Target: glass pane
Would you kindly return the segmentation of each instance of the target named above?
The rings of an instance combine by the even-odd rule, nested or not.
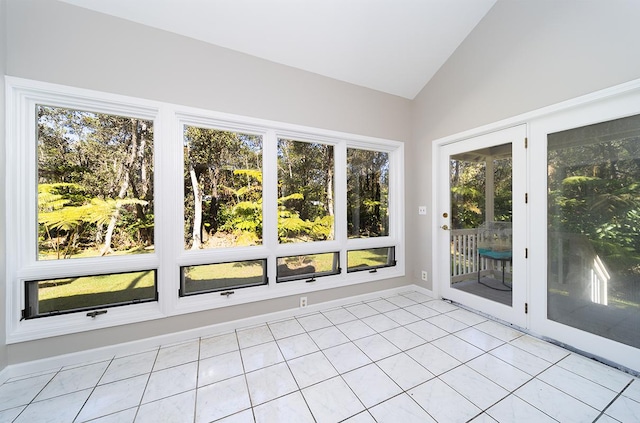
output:
[[[349,250],[347,253],[347,271],[352,272],[370,270],[379,268],[395,266],[395,247],[383,247],[381,248],[376,248],[356,250]]]
[[[347,152],[347,221],[349,238],[359,238],[389,236],[389,153],[349,148]]]
[[[38,317],[46,315],[99,308],[110,306],[151,301],[156,301],[156,283],[155,270],[137,272],[92,276],[74,277],[26,282],[26,318]]]
[[[450,239],[451,259],[451,287],[507,305],[512,306],[512,226],[512,146],[510,143],[462,153],[450,157],[449,164],[451,217]]]
[[[282,139],[278,139],[278,235],[280,243],[308,242],[334,239],[334,147],[330,145]]]
[[[548,135],[548,318],[561,323],[635,347],[640,346],[640,115],[569,130]]]
[[[153,122],[134,118],[42,105],[37,105],[38,229],[38,260],[50,260],[111,255],[138,254],[154,251],[153,167]]]
[[[267,284],[266,271],[266,260],[250,260],[244,261],[191,266],[181,267],[181,286],[180,295],[183,296],[194,294],[212,292],[230,289],[262,285]]]
[[[339,252],[327,253],[281,257],[277,259],[277,282],[281,282],[304,279],[313,279],[316,277],[332,275],[340,273],[339,260]]]
[[[256,245],[262,244],[262,136],[184,125],[184,186],[185,198],[184,217],[185,249],[193,250]]]

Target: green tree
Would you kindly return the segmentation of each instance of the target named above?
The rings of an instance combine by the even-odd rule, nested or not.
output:
[[[39,215],[42,253],[46,256],[46,250],[51,247],[58,257],[61,242],[66,243],[67,250],[76,254],[110,254],[114,245],[117,250],[153,246],[153,139],[152,122],[134,118],[40,105],[37,107],[38,119],[38,184],[44,187],[38,191],[43,195],[55,185],[55,195],[62,195],[65,203],[58,212],[61,222],[84,206],[83,212],[92,205],[96,207],[101,202],[114,201],[110,219],[106,221],[99,219],[92,221],[81,218],[82,224],[72,229],[66,225],[55,225],[55,234],[50,233],[53,226],[46,228],[43,222],[52,219],[51,215],[41,217],[40,213],[52,213],[47,208],[46,198],[39,196]]]

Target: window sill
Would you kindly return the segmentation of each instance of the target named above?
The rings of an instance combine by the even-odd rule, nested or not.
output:
[[[130,305],[100,309],[98,310],[107,310],[107,313],[91,317],[87,316],[87,311],[20,321],[8,331],[6,344],[11,344],[40,339],[100,329],[162,318],[167,316],[161,312],[160,305],[155,302],[150,303]]]

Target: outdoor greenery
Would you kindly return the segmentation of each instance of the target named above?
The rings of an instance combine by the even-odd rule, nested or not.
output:
[[[156,291],[155,286],[155,271],[150,271],[69,278],[63,278],[36,282],[38,291],[38,314],[44,314],[48,313],[102,306],[106,304],[115,304],[154,299]]]
[[[549,137],[548,196],[549,211],[548,216],[550,248],[555,248],[554,238],[566,234],[576,234],[587,240],[612,273],[616,275],[613,279],[613,284],[623,281],[639,284],[636,290],[640,293],[640,134],[632,134],[602,142],[597,138],[585,139],[583,143],[566,145],[567,133]],[[552,249],[550,257],[556,256]],[[637,300],[640,304],[640,294]]]
[[[38,258],[42,260],[143,253],[154,249],[154,199],[153,122],[136,118],[43,105],[38,107]],[[185,125],[183,129],[184,248],[190,250],[258,245],[263,243],[263,140],[261,135]],[[334,145],[281,138],[277,140],[277,231],[279,243],[311,242],[335,239],[335,166]],[[388,236],[389,153],[355,149],[347,149],[347,218],[350,237]],[[38,291],[43,306],[54,303],[55,296],[67,297],[78,308],[77,298],[86,298],[87,289],[99,298],[108,290],[117,298],[126,298],[125,290],[139,290],[139,284],[113,283],[98,276],[48,282]],[[209,289],[213,286],[229,286],[255,279],[257,268],[262,274],[262,265],[222,264],[189,267],[184,270],[185,282],[195,290]],[[324,269],[333,254],[306,256],[303,265]],[[94,300],[86,299],[86,307],[92,306]],[[46,306],[55,310],[59,305]]]
[[[389,236],[389,153],[349,148],[347,152],[347,213],[348,235],[351,238]]]
[[[286,139],[278,139],[278,238],[281,243],[329,240],[334,239],[334,147],[330,145],[298,141]]]
[[[373,248],[371,249],[365,249],[348,251],[347,258],[348,263],[347,263],[349,271],[361,268],[379,267],[389,264],[389,260],[390,248]]]
[[[451,229],[468,229],[477,228],[487,221],[485,201],[486,197],[486,159],[493,160],[494,175],[494,216],[493,221],[511,222],[512,218],[512,158],[502,158],[498,159],[486,158],[480,161],[474,161],[451,158],[450,163],[451,213]]]
[[[226,247],[240,245],[258,245],[262,243],[262,137],[255,135],[189,126],[184,127],[184,181],[185,203],[184,211],[185,233],[185,249],[191,249]]]
[[[61,259],[124,253],[141,253],[153,248],[154,239],[153,226],[153,137],[152,122],[133,118],[39,105],[37,109],[38,123],[38,259]]]
[[[227,263],[219,263],[186,267],[182,269],[183,275],[183,288],[184,294],[188,294],[211,291],[229,288],[260,285],[266,282],[264,275],[265,271],[263,260],[251,260],[246,261]]]

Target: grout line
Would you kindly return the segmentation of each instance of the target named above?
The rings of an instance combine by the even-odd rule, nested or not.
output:
[[[311,314],[292,316],[287,319],[271,322],[271,324],[290,320],[298,323],[302,328],[303,332],[298,334],[288,335],[280,339],[275,339],[274,333],[268,322],[259,325],[255,325],[245,328],[239,328],[230,333],[234,333],[235,345],[241,361],[244,380],[247,391],[249,395],[251,412],[255,421],[255,407],[252,403],[248,383],[246,368],[242,354],[242,350],[274,341],[296,385],[297,389],[290,393],[278,396],[260,404],[262,405],[294,393],[299,392],[303,399],[312,416],[313,414],[305,396],[301,393],[303,389],[295,377],[289,365],[289,361],[320,352],[337,374],[327,378],[308,386],[313,386],[334,378],[339,377],[347,386],[353,394],[364,407],[363,410],[355,414],[356,415],[367,413],[372,417],[370,409],[391,399],[404,394],[408,395],[413,401],[417,403],[411,396],[408,391],[428,382],[437,379],[446,384],[440,377],[454,369],[466,364],[479,357],[489,354],[496,359],[527,374],[528,380],[519,386],[512,390],[506,389],[500,385],[499,386],[507,391],[507,395],[480,412],[476,417],[481,415],[496,404],[511,396],[515,396],[538,410],[548,416],[548,414],[514,394],[519,389],[536,379],[554,389],[560,389],[555,386],[536,378],[541,374],[551,368],[560,364],[567,356],[563,357],[553,363],[543,360],[549,365],[535,375],[534,376],[497,356],[490,354],[493,350],[507,344],[516,349],[535,356],[535,354],[521,347],[511,344],[515,340],[505,341],[487,332],[481,331],[483,334],[496,339],[502,343],[498,346],[487,351],[468,341],[457,336],[460,330],[452,332],[445,330],[447,336],[452,335],[461,341],[469,344],[481,350],[481,354],[465,361],[461,361],[454,357],[454,358],[462,363],[438,375],[434,374],[432,378],[406,390],[393,378],[379,366],[379,361],[401,354],[405,354],[413,361],[430,372],[427,368],[408,354],[407,351],[425,345],[432,344],[435,340],[440,338],[429,340],[423,338],[418,334],[410,330],[411,334],[415,334],[425,341],[418,346],[404,349],[400,348],[384,336],[384,333],[398,328],[387,329],[380,332],[363,321],[367,318],[380,315],[385,316],[399,325],[399,328],[405,328],[409,325],[421,321],[428,322],[428,318],[423,318],[405,309],[415,305],[421,305],[425,306],[425,302],[420,302],[413,300],[417,304],[412,304],[400,307],[386,298],[377,298],[367,302],[353,303],[324,310],[320,310]],[[401,392],[395,395],[369,407],[365,406],[353,389],[345,380],[344,374],[360,369],[374,363],[376,367],[400,388]],[[355,341],[365,338],[363,337],[353,340],[342,330],[338,326],[344,323],[355,322],[359,322],[363,323],[374,331],[374,334],[369,336],[380,336],[399,349],[399,352],[390,355],[377,360],[373,360],[357,345]],[[355,347],[370,360],[370,362],[350,370],[340,373],[324,352],[328,349],[347,344],[348,342]],[[288,359],[284,355],[281,346],[277,341],[304,334],[309,337],[318,349],[318,350]],[[266,326],[273,339],[268,341],[264,342],[244,348],[240,347],[239,335],[238,332],[246,329],[255,328],[262,326]],[[310,336],[310,332],[322,329],[327,329],[332,327],[347,338],[347,342],[321,349],[314,338]],[[350,312],[347,308],[361,305],[371,307],[368,303],[381,300],[386,301],[395,306],[396,308],[392,310],[381,311],[372,307],[377,312],[373,315],[365,316],[361,318]],[[322,316],[329,321],[330,325],[323,328],[314,329],[309,331],[300,323],[299,319],[315,314]],[[419,321],[403,324],[385,314],[396,310],[402,310],[411,314],[419,318]],[[194,423],[197,416],[198,387],[201,356],[202,342],[202,337],[198,337],[198,349],[196,371],[196,378],[194,408]],[[324,313],[334,311],[343,311],[352,315],[356,319],[345,322],[334,324]],[[137,417],[145,392],[149,385],[150,378],[154,370],[153,367],[156,365],[162,346],[155,349],[155,356],[153,365],[150,371],[147,375],[147,380],[140,401],[136,407],[136,411],[135,416]],[[116,357],[112,357],[109,361],[97,383],[93,387],[91,392],[76,415],[78,417],[91,397]],[[631,379],[626,385],[607,406],[602,409],[595,420],[599,419],[604,415],[606,411],[628,388],[635,379]],[[64,368],[59,368],[51,378],[37,394],[31,400],[19,414],[23,414],[27,407],[33,403],[35,399],[52,381]],[[452,316],[446,316],[463,324],[468,328],[472,328],[484,322],[480,322],[472,324],[459,320]],[[431,309],[438,313],[437,316],[441,316],[446,315],[455,310],[451,310],[443,312],[436,309]],[[432,345],[436,348],[440,350],[445,354],[451,356],[447,351],[442,350],[436,345]],[[171,345],[178,345],[192,341],[186,341]],[[279,364],[277,363],[263,367],[261,369]],[[235,412],[237,414],[246,411],[246,409]],[[423,407],[418,404],[426,413],[430,415]],[[92,363],[86,363],[76,367],[84,365],[94,364]],[[456,392],[466,398],[452,387],[451,388]],[[464,308],[460,308],[456,305],[457,309],[464,310]],[[565,394],[575,397],[565,391]],[[222,354],[217,354],[211,357],[219,356]],[[473,404],[480,408],[473,402],[467,398]],[[516,339],[526,334],[521,334]],[[216,336],[227,335],[225,334],[216,335]],[[488,319],[484,321],[492,321]],[[139,353],[137,353],[128,355],[134,355]],[[496,322],[502,325],[502,323]]]
[[[600,419],[600,417],[604,415],[606,411],[624,392],[631,384],[635,379],[631,379],[621,391],[608,403],[596,418],[594,422]]]

